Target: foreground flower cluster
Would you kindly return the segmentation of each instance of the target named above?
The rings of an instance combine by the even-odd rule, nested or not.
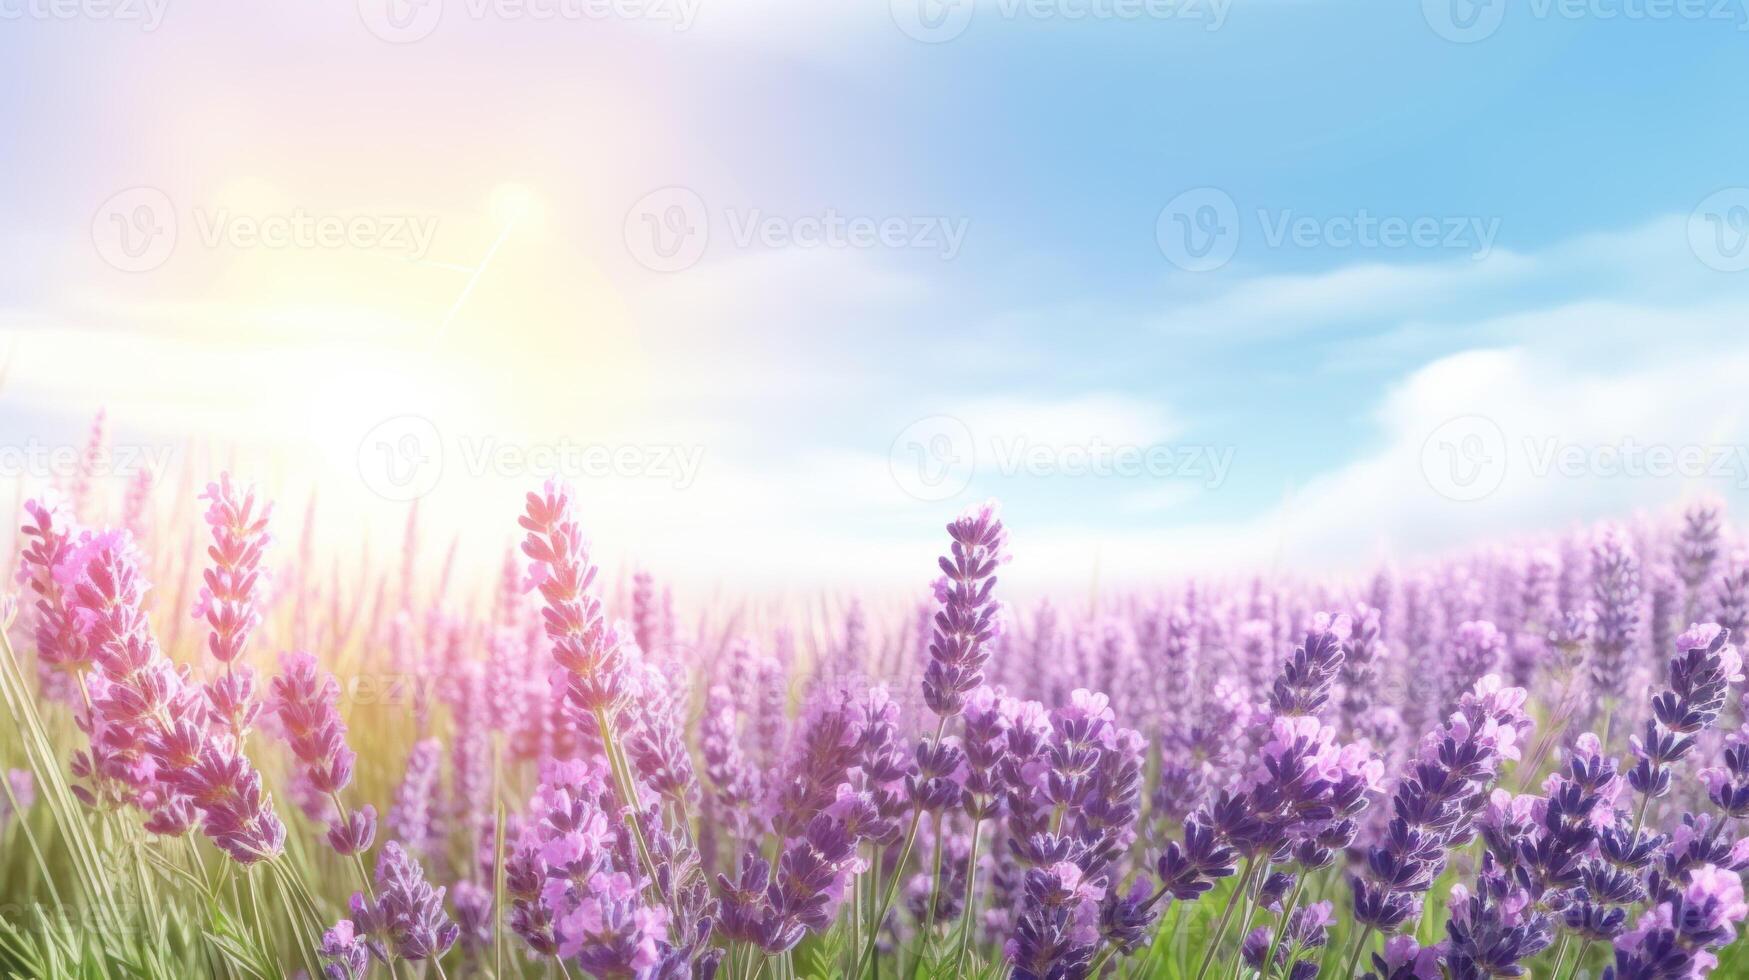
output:
[[[1693,507],[1673,526],[1606,527],[1347,585],[1180,585],[1075,609],[1005,603],[999,581],[1010,537],[992,504],[950,522],[932,584],[912,606],[875,615],[858,603],[761,631],[736,616],[691,619],[648,572],[609,585],[592,556],[574,495],[549,484],[502,521],[521,537],[487,603],[422,575],[413,521],[402,566],[355,581],[317,567],[309,527],[287,527],[255,490],[223,475],[204,490],[199,534],[151,520],[150,488],[132,487],[114,522],[93,485],[25,505],[2,684],[8,716],[0,822],[9,907],[32,910],[0,931],[0,972],[47,975],[752,977],[921,976],[1285,978],[1703,977],[1735,954],[1749,860],[1749,716],[1736,637],[1749,617],[1749,567],[1710,506]]]

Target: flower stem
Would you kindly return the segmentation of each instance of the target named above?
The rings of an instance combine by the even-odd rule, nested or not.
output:
[[[966,876],[967,880],[963,905],[961,914],[963,918],[961,940],[951,976],[962,976],[961,970],[975,923],[973,917],[973,901],[979,851],[979,834],[981,827],[981,818],[974,818],[971,833],[971,839]],[[1088,974],[1097,977],[1097,969]]]
[[[1263,974],[1266,978],[1275,968],[1276,955],[1287,929],[1290,918],[1302,893],[1308,873],[1302,871],[1289,895],[1287,902],[1283,905],[1282,912],[1266,955],[1263,960]]]
[[[1346,978],[1352,978],[1356,967],[1371,935],[1371,927],[1367,926],[1362,928],[1356,939],[1355,944],[1347,965],[1343,972],[1342,976]]]
[[[657,871],[643,833],[633,784],[623,761],[619,756],[617,744],[613,736],[613,730],[606,708],[597,708],[595,714],[603,743],[603,748],[623,803],[626,808],[626,820],[645,872],[650,878],[650,882],[664,906],[668,905],[668,899],[657,876]]]
[[[872,959],[879,930],[894,899],[908,859],[915,843],[922,814],[921,809],[916,807],[914,800],[912,821],[892,878],[876,909],[872,928],[863,952],[859,957],[853,978],[860,979],[868,961]],[[946,718],[940,720],[934,741],[938,743],[945,733]]]
[[[1215,933],[1207,944],[1195,980],[1203,980],[1212,964],[1217,950],[1224,938],[1239,899],[1248,891],[1249,885],[1256,868],[1255,858],[1247,858],[1241,877],[1222,914]]]

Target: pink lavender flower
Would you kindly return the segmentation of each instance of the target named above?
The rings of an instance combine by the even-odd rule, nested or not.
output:
[[[271,704],[296,759],[315,790],[326,795],[336,794],[350,782],[356,757],[345,742],[346,727],[338,712],[338,683],[332,674],[319,669],[315,658],[306,652],[284,654],[281,659],[281,673],[271,681]]]
[[[24,507],[31,520],[20,529],[27,543],[22,551],[20,576],[35,595],[36,622],[34,636],[39,662],[58,674],[64,686],[67,677],[75,677],[92,666],[93,653],[74,610],[73,592],[76,581],[68,582],[64,570],[76,561],[82,573],[84,562],[74,555],[77,544],[65,518],[54,509],[35,500],[27,500]]]
[[[282,849],[285,832],[254,768],[243,755],[236,737],[212,730],[209,705],[160,652],[142,608],[146,586],[124,547],[108,543],[97,549],[77,587],[79,613],[107,681],[92,699],[92,727],[123,768],[111,767],[106,776],[124,771],[149,778],[139,786],[148,805],[172,810],[154,816],[149,829],[185,828],[176,797],[185,798],[200,815],[202,831],[233,859],[246,864],[274,856]]]
[[[570,491],[550,481],[542,494],[528,493],[525,513],[518,521],[527,533],[521,547],[531,562],[527,586],[538,589],[546,603],[543,615],[565,700],[584,716],[616,709],[627,693],[627,679],[619,631],[604,624],[599,600],[589,591],[597,574],[580,528],[572,517]]]
[[[201,499],[210,502],[204,516],[212,531],[212,542],[206,551],[213,564],[203,574],[203,582],[193,616],[206,621],[211,629],[207,648],[218,661],[230,665],[243,654],[251,632],[259,625],[267,587],[267,575],[261,566],[266,548],[272,539],[266,529],[272,505],[257,506],[253,489],[239,492],[228,474],[221,474],[219,481],[208,485]]]

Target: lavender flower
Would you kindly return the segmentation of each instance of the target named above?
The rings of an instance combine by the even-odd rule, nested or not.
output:
[[[585,717],[615,710],[627,694],[627,679],[619,631],[604,624],[599,600],[589,591],[598,571],[591,561],[580,527],[571,516],[570,490],[550,481],[542,494],[528,493],[525,513],[518,521],[527,532],[521,548],[531,562],[527,586],[538,589],[547,605],[543,611],[546,632],[552,644],[552,656],[562,672],[564,697],[572,708]]]
[[[986,646],[999,631],[999,605],[992,596],[997,566],[1005,560],[1006,533],[991,503],[968,511],[946,527],[953,542],[950,555],[938,560],[945,577],[935,584],[936,597],[942,608],[936,615],[929,651],[931,659],[922,681],[925,699],[932,711],[944,718],[959,714],[966,695],[983,683],[983,671],[989,656]]]
[[[326,980],[362,980],[369,965],[369,954],[366,944],[356,932],[354,924],[350,919],[342,919],[324,933],[318,953],[325,962],[323,970]]]
[[[1683,524],[1675,545],[1674,565],[1686,589],[1684,619],[1690,619],[1698,614],[1703,589],[1719,556],[1720,528],[1718,507],[1710,502],[1703,501],[1692,506],[1684,513]]]
[[[345,740],[346,727],[340,719],[337,706],[338,685],[333,675],[320,670],[313,655],[302,652],[282,655],[281,672],[271,683],[271,706],[279,720],[285,736],[305,776],[319,793],[330,795],[337,793],[350,782],[356,756],[347,746]]]
[[[428,883],[419,862],[394,841],[388,841],[379,855],[376,867],[376,900],[372,903],[360,893],[354,893],[351,901],[354,921],[375,956],[386,963],[391,955],[413,961],[440,957],[456,942],[460,928],[444,913],[442,901],[446,889]]]
[[[1414,765],[1400,782],[1392,801],[1392,817],[1383,840],[1368,849],[1365,873],[1350,875],[1356,921],[1389,934],[1419,912],[1420,896],[1428,890],[1445,866],[1448,849],[1468,841],[1474,834],[1473,822],[1504,762],[1518,758],[1518,744],[1531,725],[1522,710],[1526,694],[1521,688],[1504,688],[1496,676],[1483,677],[1472,693],[1466,694],[1447,722],[1423,741]]]
[[[1624,533],[1615,528],[1605,528],[1592,547],[1592,592],[1596,619],[1593,634],[1593,653],[1590,669],[1593,686],[1599,698],[1608,704],[1615,704],[1625,690],[1629,665],[1626,659],[1627,652],[1634,644],[1638,623],[1641,594],[1639,563]]]
[[[209,484],[201,498],[210,502],[204,518],[211,525],[213,541],[207,552],[214,564],[204,572],[203,583],[194,611],[195,618],[205,620],[211,628],[207,648],[218,661],[230,665],[242,655],[251,631],[259,625],[267,583],[261,563],[271,538],[265,529],[271,513],[271,504],[257,508],[253,490],[238,491],[228,474],[221,474],[219,482]]]
[[[388,823],[396,835],[413,852],[429,856],[433,853],[439,838],[436,820],[436,799],[442,759],[442,743],[434,738],[417,741],[408,756],[404,775],[395,795],[395,801],[388,814]]]
[[[1694,625],[1677,639],[1678,653],[1668,661],[1669,687],[1652,699],[1653,718],[1647,720],[1643,734],[1630,739],[1630,746],[1637,761],[1627,775],[1632,788],[1649,798],[1658,798],[1669,792],[1670,765],[1684,758],[1694,746],[1697,733],[1711,726],[1724,706],[1727,686],[1742,681],[1742,663],[1735,647],[1728,643],[1729,633],[1714,624]]]

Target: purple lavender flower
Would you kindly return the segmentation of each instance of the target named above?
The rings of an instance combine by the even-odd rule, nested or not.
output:
[[[1738,819],[1749,816],[1749,724],[1727,736],[1722,758],[1723,765],[1705,768],[1698,776],[1706,788],[1709,800],[1727,817]]]
[[[1524,690],[1504,687],[1492,674],[1479,682],[1472,693],[1466,694],[1447,722],[1424,740],[1413,766],[1400,782],[1392,801],[1393,816],[1382,840],[1368,849],[1365,872],[1351,875],[1355,920],[1366,926],[1391,934],[1419,912],[1420,898],[1444,869],[1448,849],[1468,841],[1475,832],[1473,821],[1487,799],[1490,787],[1503,763],[1518,758],[1518,744],[1531,725],[1523,712]]]
[[[1676,640],[1678,653],[1668,661],[1669,686],[1652,699],[1653,718],[1647,719],[1643,734],[1630,738],[1630,747],[1637,761],[1627,775],[1633,789],[1651,799],[1667,794],[1671,776],[1669,766],[1685,757],[1694,746],[1696,735],[1713,724],[1724,705],[1728,684],[1742,682],[1742,662],[1734,646],[1728,644],[1729,634],[1715,624],[1693,626]]]
[[[1590,671],[1593,686],[1598,697],[1609,704],[1616,703],[1626,688],[1628,668],[1627,651],[1633,647],[1638,627],[1641,592],[1639,562],[1623,531],[1607,526],[1597,538],[1592,551],[1592,594],[1596,619],[1593,634],[1593,650]]]
[[[432,855],[440,837],[436,819],[436,797],[442,759],[442,743],[433,737],[417,742],[409,753],[403,778],[396,791],[394,803],[388,814],[388,823],[396,835],[413,852],[428,856]]]
[[[368,850],[374,840],[377,826],[377,814],[374,805],[366,804],[349,813],[330,828],[326,838],[337,854],[344,856],[362,853]]]
[[[1702,501],[1691,506],[1684,514],[1684,523],[1675,544],[1674,565],[1686,589],[1684,619],[1691,619],[1698,615],[1703,596],[1703,590],[1719,557],[1721,532],[1718,506],[1710,501]]]
[[[1434,947],[1422,948],[1412,936],[1393,936],[1385,942],[1383,954],[1376,952],[1371,955],[1372,971],[1364,975],[1364,980],[1442,980],[1443,975],[1438,964],[1438,950]]]
[[[1686,887],[1669,891],[1667,898],[1640,916],[1634,927],[1614,942],[1615,962],[1604,970],[1604,980],[1653,980],[1657,978],[1697,978],[1706,976],[1718,962],[1712,951],[1726,945],[1736,938],[1736,929],[1749,911],[1739,873],[1708,865],[1695,871]]]
[[[1519,977],[1527,972],[1521,963],[1551,945],[1552,932],[1546,916],[1536,910],[1529,895],[1515,884],[1496,864],[1492,854],[1485,854],[1474,895],[1460,885],[1453,888],[1451,916],[1447,923],[1446,966],[1453,980],[1482,980],[1494,977]]]
[[[1501,669],[1506,639],[1492,622],[1480,620],[1461,622],[1453,634],[1445,664],[1445,689],[1441,699],[1442,705],[1448,707],[1475,685],[1478,680]]]
[[[471,881],[463,880],[455,885],[451,894],[455,910],[460,942],[464,951],[470,958],[479,956],[493,940],[492,891]]]
[[[318,952],[324,962],[323,972],[327,980],[362,980],[369,965],[369,955],[365,942],[357,935],[353,921],[341,918],[336,924],[324,933]]]
[[[934,587],[942,609],[936,614],[929,651],[931,660],[924,674],[923,687],[926,702],[936,714],[945,718],[959,714],[966,695],[983,683],[983,671],[989,656],[987,645],[998,633],[1000,605],[992,596],[997,566],[1005,560],[1006,533],[992,503],[971,509],[946,527],[953,542],[950,555],[938,560],[944,576]]]
[[[352,897],[353,918],[359,929],[365,933],[372,952],[386,963],[391,953],[399,958],[413,961],[441,957],[455,942],[459,935],[459,927],[449,919],[443,908],[444,888],[432,886],[425,878],[420,863],[393,840],[383,846],[376,865],[376,901],[370,904],[359,892]]]
[[[1318,975],[1319,952],[1328,944],[1330,926],[1334,921],[1333,903],[1326,901],[1295,909],[1289,916],[1283,933],[1278,942],[1270,927],[1260,927],[1247,935],[1241,944],[1241,958],[1262,976],[1274,976],[1278,971],[1289,980],[1311,980]],[[1271,948],[1275,950],[1274,962],[1265,967],[1265,960]]]
[[[1013,980],[1053,980],[1083,976],[1090,965],[1099,939],[1099,906],[1101,890],[1084,882],[1080,867],[1071,862],[1065,861],[1027,870],[1024,882],[1025,908],[1005,949]]]

